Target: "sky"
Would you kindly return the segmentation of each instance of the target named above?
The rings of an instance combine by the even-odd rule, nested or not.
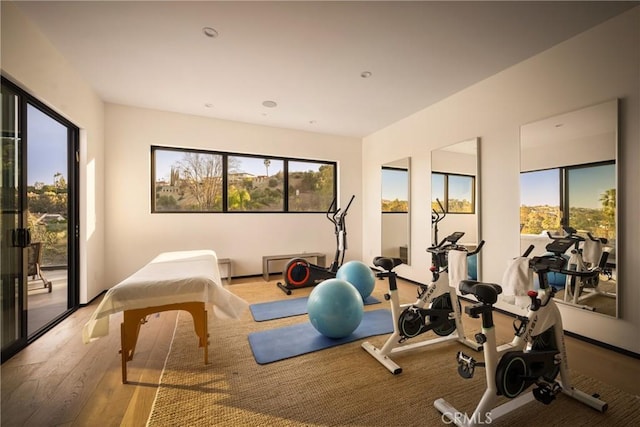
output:
[[[31,105],[28,105],[27,117],[28,129],[28,142],[27,146],[28,172],[27,184],[32,185],[36,182],[41,182],[47,184],[54,184],[54,175],[59,172],[68,181],[67,164],[67,127],[58,122]]]
[[[408,194],[409,190],[408,173],[406,170],[385,169],[385,167],[382,171],[382,183],[381,196],[383,200],[409,200]]]
[[[156,179],[169,181],[171,167],[183,158],[184,151],[166,150],[155,150],[156,172]],[[267,174],[267,169],[264,163],[265,158],[238,156],[231,156],[238,162],[237,167],[240,171],[248,173],[257,176],[263,176]],[[321,164],[312,162],[302,162],[289,160],[289,172],[301,171],[305,172],[311,170],[318,171]],[[270,177],[283,170],[284,164],[283,160],[271,159],[268,171]]]
[[[605,191],[616,187],[615,176],[615,165],[611,164],[581,168],[570,168],[568,173],[570,206],[574,207],[589,208],[601,208],[600,197]],[[545,170],[521,174],[521,205],[528,206],[538,206],[542,205],[559,206],[559,173],[558,169]]]

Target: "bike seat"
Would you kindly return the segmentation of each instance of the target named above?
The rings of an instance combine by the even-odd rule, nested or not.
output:
[[[502,293],[502,289],[499,285],[491,283],[485,283],[472,280],[462,280],[459,285],[459,290],[463,295],[470,294],[474,295],[478,300],[484,304],[491,305],[497,301],[497,296]]]
[[[386,271],[390,271],[397,266],[404,263],[401,258],[392,258],[379,256],[374,258],[373,263],[376,267],[380,267]]]

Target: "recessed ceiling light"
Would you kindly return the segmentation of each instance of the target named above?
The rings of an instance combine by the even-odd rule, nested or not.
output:
[[[207,37],[214,38],[218,36],[218,33],[214,28],[210,27],[203,27],[202,31]]]
[[[278,104],[274,101],[270,100],[266,100],[262,102],[262,104],[263,106],[269,108],[275,108],[277,105]]]
[[[368,78],[372,76],[372,73],[369,71],[363,71],[360,76],[363,78]]]

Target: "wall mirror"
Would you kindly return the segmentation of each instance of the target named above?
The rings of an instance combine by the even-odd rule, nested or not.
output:
[[[611,316],[617,316],[618,268],[616,253],[617,231],[617,195],[618,100],[613,100],[521,126],[520,221],[520,239],[522,252],[533,243],[534,247],[533,256],[543,254],[552,237],[575,234],[585,241],[578,243],[582,259],[588,266],[602,263],[603,273],[590,283],[567,284],[565,275],[549,275],[550,282],[558,291],[556,298],[559,302],[582,309]]]
[[[410,190],[410,158],[403,158],[383,164],[381,171],[381,181],[382,185],[381,192],[381,238],[381,256],[401,258],[406,265],[410,264]]]
[[[479,138],[473,138],[431,151],[431,206],[432,210],[440,213],[444,210],[445,217],[437,225],[432,222],[432,243],[439,241],[454,232],[465,232],[459,243],[464,245],[470,250],[475,249],[480,241],[479,182]],[[469,279],[480,280],[480,253],[469,258]]]

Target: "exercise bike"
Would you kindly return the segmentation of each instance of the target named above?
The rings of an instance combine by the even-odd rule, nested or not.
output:
[[[553,240],[562,239],[569,239],[574,243],[570,248],[570,256],[568,260],[568,270],[583,272],[587,272],[599,269],[600,274],[583,277],[578,277],[574,275],[567,275],[565,288],[562,302],[587,310],[595,311],[595,307],[582,303],[588,299],[599,295],[605,297],[616,298],[616,294],[603,291],[599,286],[601,275],[610,278],[610,273],[607,269],[608,252],[602,250],[602,245],[607,243],[607,239],[594,237],[591,233],[587,232],[587,238],[578,235],[575,228],[564,226],[565,236],[560,237],[554,236],[547,232],[549,238]],[[584,252],[586,245],[592,245],[593,252],[589,258],[589,261],[585,261]]]
[[[334,226],[336,242],[336,248],[334,259],[329,267],[320,266],[310,263],[305,258],[293,258],[286,265],[283,272],[283,279],[284,283],[278,281],[276,285],[288,295],[292,294],[290,290],[306,287],[314,286],[323,281],[330,278],[335,278],[337,271],[343,263],[347,246],[346,215],[356,195],[352,195],[351,199],[344,210],[337,208],[337,199],[334,199],[326,213],[326,217]]]
[[[482,332],[476,335],[476,341],[483,346],[484,362],[478,362],[473,358],[461,352],[457,353],[458,372],[464,379],[472,378],[476,367],[485,367],[487,388],[471,416],[462,413],[442,398],[436,400],[433,405],[450,421],[459,426],[471,426],[487,424],[519,408],[535,399],[549,405],[560,391],[569,396],[601,412],[605,412],[608,406],[598,395],[589,395],[573,387],[570,380],[560,311],[554,301],[555,289],[549,286],[547,275],[549,271],[586,278],[599,274],[598,270],[583,272],[566,270],[566,259],[559,255],[573,245],[573,240],[560,238],[547,245],[547,250],[555,254],[532,258],[529,264],[539,279],[540,291],[529,291],[530,304],[527,317],[519,316],[514,322],[515,335],[512,341],[497,348],[495,330],[492,314],[493,306],[502,290],[500,285],[470,281],[462,281],[459,286],[461,293],[473,295],[479,302],[464,309],[469,316],[482,319]],[[493,407],[500,395],[512,399],[499,406]],[[531,385],[535,385],[532,391],[524,393]]]
[[[460,264],[450,266],[457,271],[463,271],[466,280],[466,258],[478,253],[484,244],[483,240],[474,251],[470,252],[463,246],[456,244],[465,233],[456,232],[445,238],[438,244],[427,249],[432,255],[432,282],[428,285],[420,284],[416,301],[412,304],[400,305],[397,284],[397,273],[392,270],[403,262],[400,258],[374,257],[373,264],[383,270],[375,275],[380,278],[387,278],[389,283],[389,292],[384,295],[385,300],[390,301],[392,316],[394,320],[394,331],[382,347],[378,349],[368,341],[361,346],[393,374],[400,374],[403,369],[389,357],[394,354],[444,342],[456,340],[476,350],[482,346],[465,337],[461,316],[461,308],[455,286],[440,279],[442,273],[448,272],[450,263],[455,262]],[[439,338],[407,344],[405,341],[432,330]],[[458,252],[458,256],[451,256],[454,252]]]

